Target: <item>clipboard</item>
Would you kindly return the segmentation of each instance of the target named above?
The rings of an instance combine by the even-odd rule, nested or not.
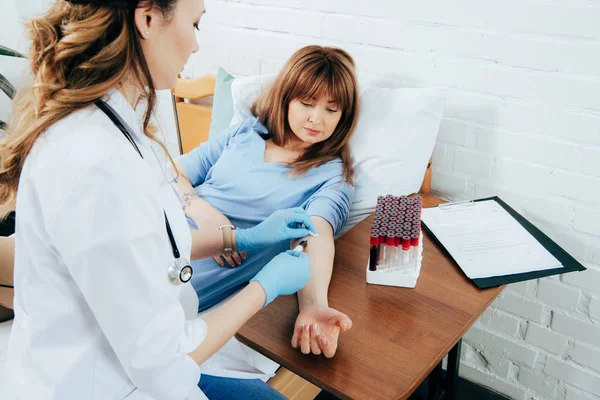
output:
[[[586,268],[556,243],[530,222],[498,197],[491,197],[473,200],[472,202],[479,202],[493,200],[498,204],[512,217],[536,240],[553,256],[561,263],[560,267],[521,273],[510,274],[479,278],[470,278],[464,271],[460,265],[445,247],[432,230],[422,220],[422,227],[441,248],[461,269],[465,275],[469,279],[480,289],[484,289],[512,283],[540,278],[547,276],[571,272],[587,270]]]

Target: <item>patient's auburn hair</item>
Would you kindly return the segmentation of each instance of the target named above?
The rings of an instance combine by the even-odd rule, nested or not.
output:
[[[169,154],[161,141],[154,138],[155,129],[148,124],[156,101],[154,85],[142,49],[139,36],[134,24],[134,8],[111,7],[117,1],[80,1],[87,4],[73,4],[64,0],[57,0],[46,14],[29,22],[27,28],[31,42],[29,57],[32,82],[18,90],[13,103],[13,108],[7,136],[0,141],[0,210],[14,209],[18,184],[23,165],[35,142],[49,126],[71,113],[92,103],[113,89],[118,88],[126,81],[131,81],[143,89],[147,104],[143,124],[145,134],[159,144]],[[156,7],[161,10],[164,17],[168,18],[177,0],[140,0],[137,7]]]
[[[344,178],[348,183],[353,184],[354,171],[352,165],[348,142],[355,127],[358,116],[359,104],[358,86],[353,58],[343,49],[312,45],[302,48],[292,55],[270,87],[265,90],[253,104],[251,111],[270,131],[274,145],[283,146],[295,137],[288,123],[288,112],[290,102],[297,99],[315,98],[319,99],[325,96],[336,101],[342,113],[341,117],[331,137],[324,141],[310,145],[291,165],[293,173],[302,174],[313,168],[339,157],[343,161]]]

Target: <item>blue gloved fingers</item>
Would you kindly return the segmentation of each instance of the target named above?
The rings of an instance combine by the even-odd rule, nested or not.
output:
[[[297,257],[308,256],[303,252],[291,250],[287,250],[286,253],[292,256]]]
[[[264,306],[268,304],[280,295],[289,295],[295,293],[303,288],[310,278],[310,261],[307,255],[302,252],[292,251],[287,251],[276,256],[266,265],[256,275],[251,281],[257,280],[264,289],[266,296]]]
[[[296,209],[292,209],[293,213],[289,215],[288,220],[288,226],[292,231],[297,229],[307,231],[303,236],[293,236],[296,238],[300,237],[307,236],[309,231],[316,234],[318,233],[312,221],[310,216],[307,214],[305,210],[301,209],[300,208],[301,212],[297,212]],[[304,225],[305,229],[300,228],[300,224]]]
[[[299,229],[294,229],[288,228],[290,229],[286,229],[286,237],[289,239],[296,239],[305,237],[310,235],[310,231],[306,229],[303,228]]]
[[[270,245],[279,242],[311,235],[318,236],[316,229],[310,217],[303,208],[298,207],[284,210],[279,210],[275,212],[261,223],[254,227],[245,229],[238,229],[236,233],[237,252],[241,252]]]

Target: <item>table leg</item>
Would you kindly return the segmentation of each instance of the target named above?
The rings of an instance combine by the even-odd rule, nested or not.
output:
[[[444,394],[443,390],[440,385],[442,378],[442,363],[440,362],[434,369],[429,376],[428,389],[428,395],[427,400],[441,400]]]
[[[462,339],[460,339],[448,354],[447,370],[446,379],[446,393],[445,400],[456,400],[456,389],[458,380]]]
[[[448,354],[447,368],[444,375],[442,368],[441,362],[429,375],[428,400],[455,400],[459,369],[462,339],[460,339],[450,351]]]

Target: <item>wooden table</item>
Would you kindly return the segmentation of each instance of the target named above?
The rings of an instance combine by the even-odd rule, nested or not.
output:
[[[336,254],[329,294],[329,305],[347,314],[353,319],[353,328],[340,336],[339,348],[334,358],[328,359],[322,356],[306,355],[291,347],[290,342],[298,310],[296,296],[281,297],[253,317],[237,334],[239,340],[314,384],[343,399],[406,399],[435,368],[438,372],[441,360],[453,349],[449,363],[450,387],[458,372],[460,340],[463,335],[501,291],[503,287],[481,290],[477,289],[429,236],[424,234],[423,262],[417,286],[413,289],[372,285],[366,283],[365,271],[369,254],[369,234],[373,216],[371,216],[336,241]],[[438,205],[442,200],[424,195],[424,208]]]

